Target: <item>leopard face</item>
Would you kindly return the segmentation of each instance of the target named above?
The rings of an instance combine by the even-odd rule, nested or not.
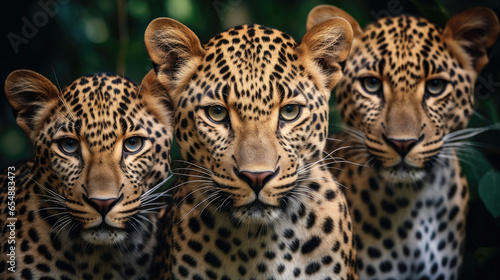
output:
[[[241,222],[258,223],[269,223],[278,219],[284,206],[294,193],[303,194],[304,190],[296,190],[297,182],[308,176],[307,166],[321,159],[327,133],[329,91],[341,77],[341,66],[350,36],[350,27],[341,19],[336,19],[319,27],[313,32],[306,34],[300,46],[291,37],[280,31],[258,25],[245,25],[230,29],[213,38],[202,48],[197,38],[189,29],[170,19],[161,19],[153,22],[146,32],[146,45],[157,70],[158,79],[168,88],[175,108],[175,132],[183,157],[194,169],[198,169],[200,179],[206,182],[197,194],[207,193],[211,203],[218,204],[221,209],[230,209],[232,216]],[[324,56],[324,49],[329,49],[332,55]],[[329,39],[325,39],[326,34],[334,34]],[[176,66],[180,71],[172,72]]]
[[[405,15],[380,19],[363,29],[351,16],[337,8],[325,5],[317,8],[309,13],[308,28],[324,19],[334,16],[345,17],[353,27],[355,36],[349,57],[346,63],[345,79],[339,83],[336,94],[336,100],[347,131],[364,146],[371,159],[386,178],[395,182],[416,181],[423,179],[425,171],[433,167],[450,154],[452,132],[465,128],[473,112],[474,92],[474,83],[479,72],[487,62],[486,49],[492,46],[498,33],[498,21],[493,12],[485,8],[470,9],[452,18],[444,30],[423,18]]]
[[[154,82],[156,78],[152,72],[145,78],[141,87],[122,77],[108,74],[98,74],[81,77],[60,91],[43,76],[29,70],[20,70],[12,73],[6,81],[7,96],[16,114],[18,123],[28,134],[33,144],[35,152],[34,164],[35,170],[33,180],[41,202],[40,214],[53,221],[52,230],[58,233],[69,232],[94,245],[106,245],[117,244],[144,230],[151,232],[154,200],[158,198],[153,193],[169,175],[170,150],[172,133],[170,117],[164,101]]]

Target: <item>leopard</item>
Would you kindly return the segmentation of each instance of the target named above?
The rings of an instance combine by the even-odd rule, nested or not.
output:
[[[162,183],[170,178],[170,149],[173,138],[173,122],[169,102],[153,71],[147,74],[139,86],[129,79],[114,74],[98,73],[80,77],[61,90],[41,74],[28,70],[16,70],[9,75],[5,84],[5,92],[19,126],[28,136],[33,145],[34,158],[10,166],[1,174],[0,205],[1,246],[0,279],[150,279],[154,248],[157,244],[157,223],[166,205],[165,193],[161,190]]]
[[[474,82],[488,59],[487,50],[495,43],[499,30],[498,19],[490,9],[481,7],[468,9],[449,19],[444,29],[422,17],[407,15],[385,17],[369,24],[363,30],[351,15],[335,6],[321,5],[310,11],[306,25],[308,29],[331,17],[342,17],[349,21],[355,33],[349,57],[346,62],[344,77],[335,90],[335,99],[343,124],[340,132],[330,137],[326,150],[331,154],[332,172],[343,186],[353,221],[358,257],[357,264],[360,279],[459,279],[464,250],[467,207],[469,196],[467,182],[459,163],[458,150],[461,140],[478,133],[483,129],[466,128],[473,111],[474,95]]]
[[[231,28],[215,36],[202,46],[196,34],[183,24],[171,18],[158,18],[150,23],[145,32],[145,44],[160,83],[165,87],[173,105],[174,133],[184,164],[173,172],[179,180],[171,189],[172,200],[169,204],[153,267],[154,279],[357,279],[355,268],[356,253],[351,220],[345,199],[332,175],[322,163],[327,134],[330,91],[342,77],[343,66],[349,51],[353,33],[349,23],[340,17],[331,19],[306,32],[299,45],[290,35],[276,29],[256,24],[247,24]]]

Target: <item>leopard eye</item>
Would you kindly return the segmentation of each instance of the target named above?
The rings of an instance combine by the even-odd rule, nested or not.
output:
[[[283,106],[280,110],[280,116],[283,120],[288,121],[292,121],[294,120],[300,115],[301,107],[298,106],[300,105],[292,104],[291,104]]]
[[[142,137],[136,136],[128,138],[124,141],[123,147],[124,151],[128,153],[136,153],[140,151],[143,147],[143,141]]]
[[[371,77],[366,77],[362,79],[362,85],[364,89],[367,93],[374,94],[378,93],[380,92],[382,88],[382,84],[381,80],[375,77],[373,77],[369,76]]]
[[[446,88],[446,86],[447,82],[441,79],[434,79],[427,81],[425,86],[426,88],[426,92],[430,94],[430,95],[434,95],[434,96],[442,94]]]
[[[218,105],[214,105],[207,108],[206,111],[207,114],[210,119],[215,122],[220,122],[224,121],[227,118],[228,114],[227,109],[222,106]]]
[[[64,139],[60,140],[58,144],[61,151],[67,154],[74,154],[78,152],[80,146],[78,140],[71,138],[62,138]]]

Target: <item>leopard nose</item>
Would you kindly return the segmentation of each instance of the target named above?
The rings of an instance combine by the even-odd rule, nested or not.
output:
[[[258,195],[261,190],[262,190],[266,183],[272,179],[277,172],[266,171],[264,172],[257,172],[241,171],[243,172],[239,172],[239,177],[243,180],[249,185],[256,195]]]
[[[98,198],[91,198],[88,200],[90,205],[94,208],[104,217],[117,203],[119,199],[117,198],[102,199]]]
[[[416,145],[417,141],[417,139],[400,139],[388,138],[386,139],[388,143],[388,144],[392,146],[401,157],[405,157],[412,148]]]

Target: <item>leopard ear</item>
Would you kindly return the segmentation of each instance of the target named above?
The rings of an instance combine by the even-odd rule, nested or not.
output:
[[[350,24],[354,33],[354,37],[362,34],[362,30],[359,24],[353,17],[343,10],[331,5],[318,5],[309,12],[306,24],[306,29],[309,30],[319,23],[327,19],[334,17],[340,17],[346,19]]]
[[[499,22],[497,17],[493,11],[487,8],[481,7],[475,7],[464,11],[453,17],[448,21],[443,33],[443,35],[448,41],[447,43],[462,61],[466,65],[470,65],[478,74],[488,61],[487,50],[494,44],[499,33]],[[463,54],[465,50],[466,55]]]
[[[323,21],[313,27],[306,33],[302,39],[301,44],[297,47],[297,51],[303,56],[306,69],[311,69],[313,73],[313,77],[317,77],[316,81],[318,85],[322,85],[330,91],[334,88],[343,76],[343,68],[349,53],[353,38],[353,31],[348,21],[339,17],[335,17]]]
[[[157,18],[150,23],[145,32],[145,42],[146,48],[155,68],[158,79],[166,88],[170,94],[176,94],[178,88],[184,84],[199,64],[204,55],[204,51],[198,38],[190,29],[177,21],[169,18]],[[172,97],[173,101],[179,98]]]
[[[43,113],[53,102],[59,98],[59,92],[56,86],[45,77],[33,71],[27,70],[16,70],[7,77],[5,84],[5,90],[6,96],[15,115],[17,123],[28,135],[32,141],[40,128],[39,126],[43,121]]]
[[[150,70],[146,76],[143,79],[139,88],[139,93],[148,104],[152,114],[154,114],[157,120],[161,120],[165,125],[170,125],[171,121],[171,113],[173,110],[172,102],[165,87],[160,83],[154,71],[155,70]]]

